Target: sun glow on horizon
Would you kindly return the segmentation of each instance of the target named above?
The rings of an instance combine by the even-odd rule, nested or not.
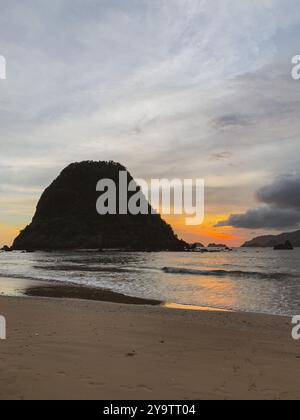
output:
[[[10,225],[0,224],[0,247],[4,247],[2,246],[6,245],[11,246],[13,241],[19,233],[22,227],[18,225]]]
[[[206,215],[203,224],[198,226],[187,226],[185,223],[185,216],[165,215],[162,216],[164,220],[171,225],[180,238],[188,242],[204,242],[204,245],[214,242],[226,241],[228,245],[235,246],[239,246],[247,239],[247,235],[241,235],[236,233],[236,229],[229,227],[218,228],[214,227],[217,222],[222,219],[229,216],[225,214],[220,214],[216,215]]]

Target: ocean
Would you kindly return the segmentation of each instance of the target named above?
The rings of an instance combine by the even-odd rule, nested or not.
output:
[[[270,249],[236,249],[232,252],[210,253],[138,253],[110,252],[100,253],[79,251],[46,253],[42,252],[30,253],[13,252],[9,253],[0,253],[0,278],[32,280],[47,281],[68,284],[81,285],[110,290],[130,296],[159,300],[170,304],[189,305],[237,311],[292,316],[300,314],[300,248],[293,251],[274,251]],[[5,290],[0,290],[1,294],[10,294]]]

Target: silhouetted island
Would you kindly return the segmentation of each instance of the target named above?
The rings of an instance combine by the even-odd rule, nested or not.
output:
[[[10,246],[5,245],[0,249],[0,251],[5,252],[9,252],[13,250],[9,247]]]
[[[274,250],[292,250],[294,249],[293,246],[290,241],[287,241],[283,244],[279,244],[274,246]]]
[[[196,250],[200,249],[205,248],[203,244],[199,242],[195,243],[194,243],[190,245],[189,249],[192,250]]]
[[[86,161],[79,163],[74,163],[65,168],[58,177],[43,193],[38,203],[36,211],[31,224],[24,229],[14,241],[12,248],[16,250],[59,250],[82,249],[121,249],[141,251],[183,251],[187,245],[184,241],[179,240],[170,226],[163,220],[159,214],[151,214],[151,208],[149,203],[149,215],[143,215],[99,215],[96,210],[96,203],[100,193],[96,191],[96,185],[100,179],[111,179],[119,187],[119,171],[127,171],[128,183],[132,182],[132,177],[125,167],[118,163],[112,162],[102,162]],[[128,201],[134,193],[128,193]],[[119,199],[117,193],[117,209]]]
[[[293,245],[295,247],[300,247],[300,230],[297,231],[288,233],[283,233],[279,235],[268,235],[257,237],[251,240],[252,241],[248,241],[242,246],[245,247],[274,247],[279,244],[283,244],[287,241],[290,241]]]

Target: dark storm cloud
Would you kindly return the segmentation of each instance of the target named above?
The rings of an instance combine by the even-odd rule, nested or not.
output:
[[[274,209],[267,206],[263,206],[255,209],[250,209],[244,214],[234,214],[230,216],[228,220],[219,222],[216,227],[232,226],[233,227],[251,229],[273,229],[296,228],[300,225],[300,214],[297,210],[283,209]]]
[[[269,185],[262,188],[257,192],[257,196],[260,202],[266,203],[273,207],[282,208],[292,208],[300,210],[300,178],[299,174],[294,176],[287,176],[280,179]]]
[[[219,222],[216,227],[232,226],[233,227],[251,229],[272,229],[295,228],[299,227],[300,223],[300,175],[285,176],[277,180],[271,184],[259,189],[256,195],[258,199],[262,204],[261,206],[250,210],[243,214],[232,214],[227,220]]]

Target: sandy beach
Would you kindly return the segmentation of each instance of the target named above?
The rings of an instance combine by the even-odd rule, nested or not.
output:
[[[0,341],[0,399],[208,399],[289,399],[300,398],[299,378],[300,374],[300,342],[292,341],[290,319],[286,318],[259,315],[167,309],[160,306],[137,305],[69,299],[55,299],[36,297],[0,297],[0,313],[7,318],[7,341]]]

